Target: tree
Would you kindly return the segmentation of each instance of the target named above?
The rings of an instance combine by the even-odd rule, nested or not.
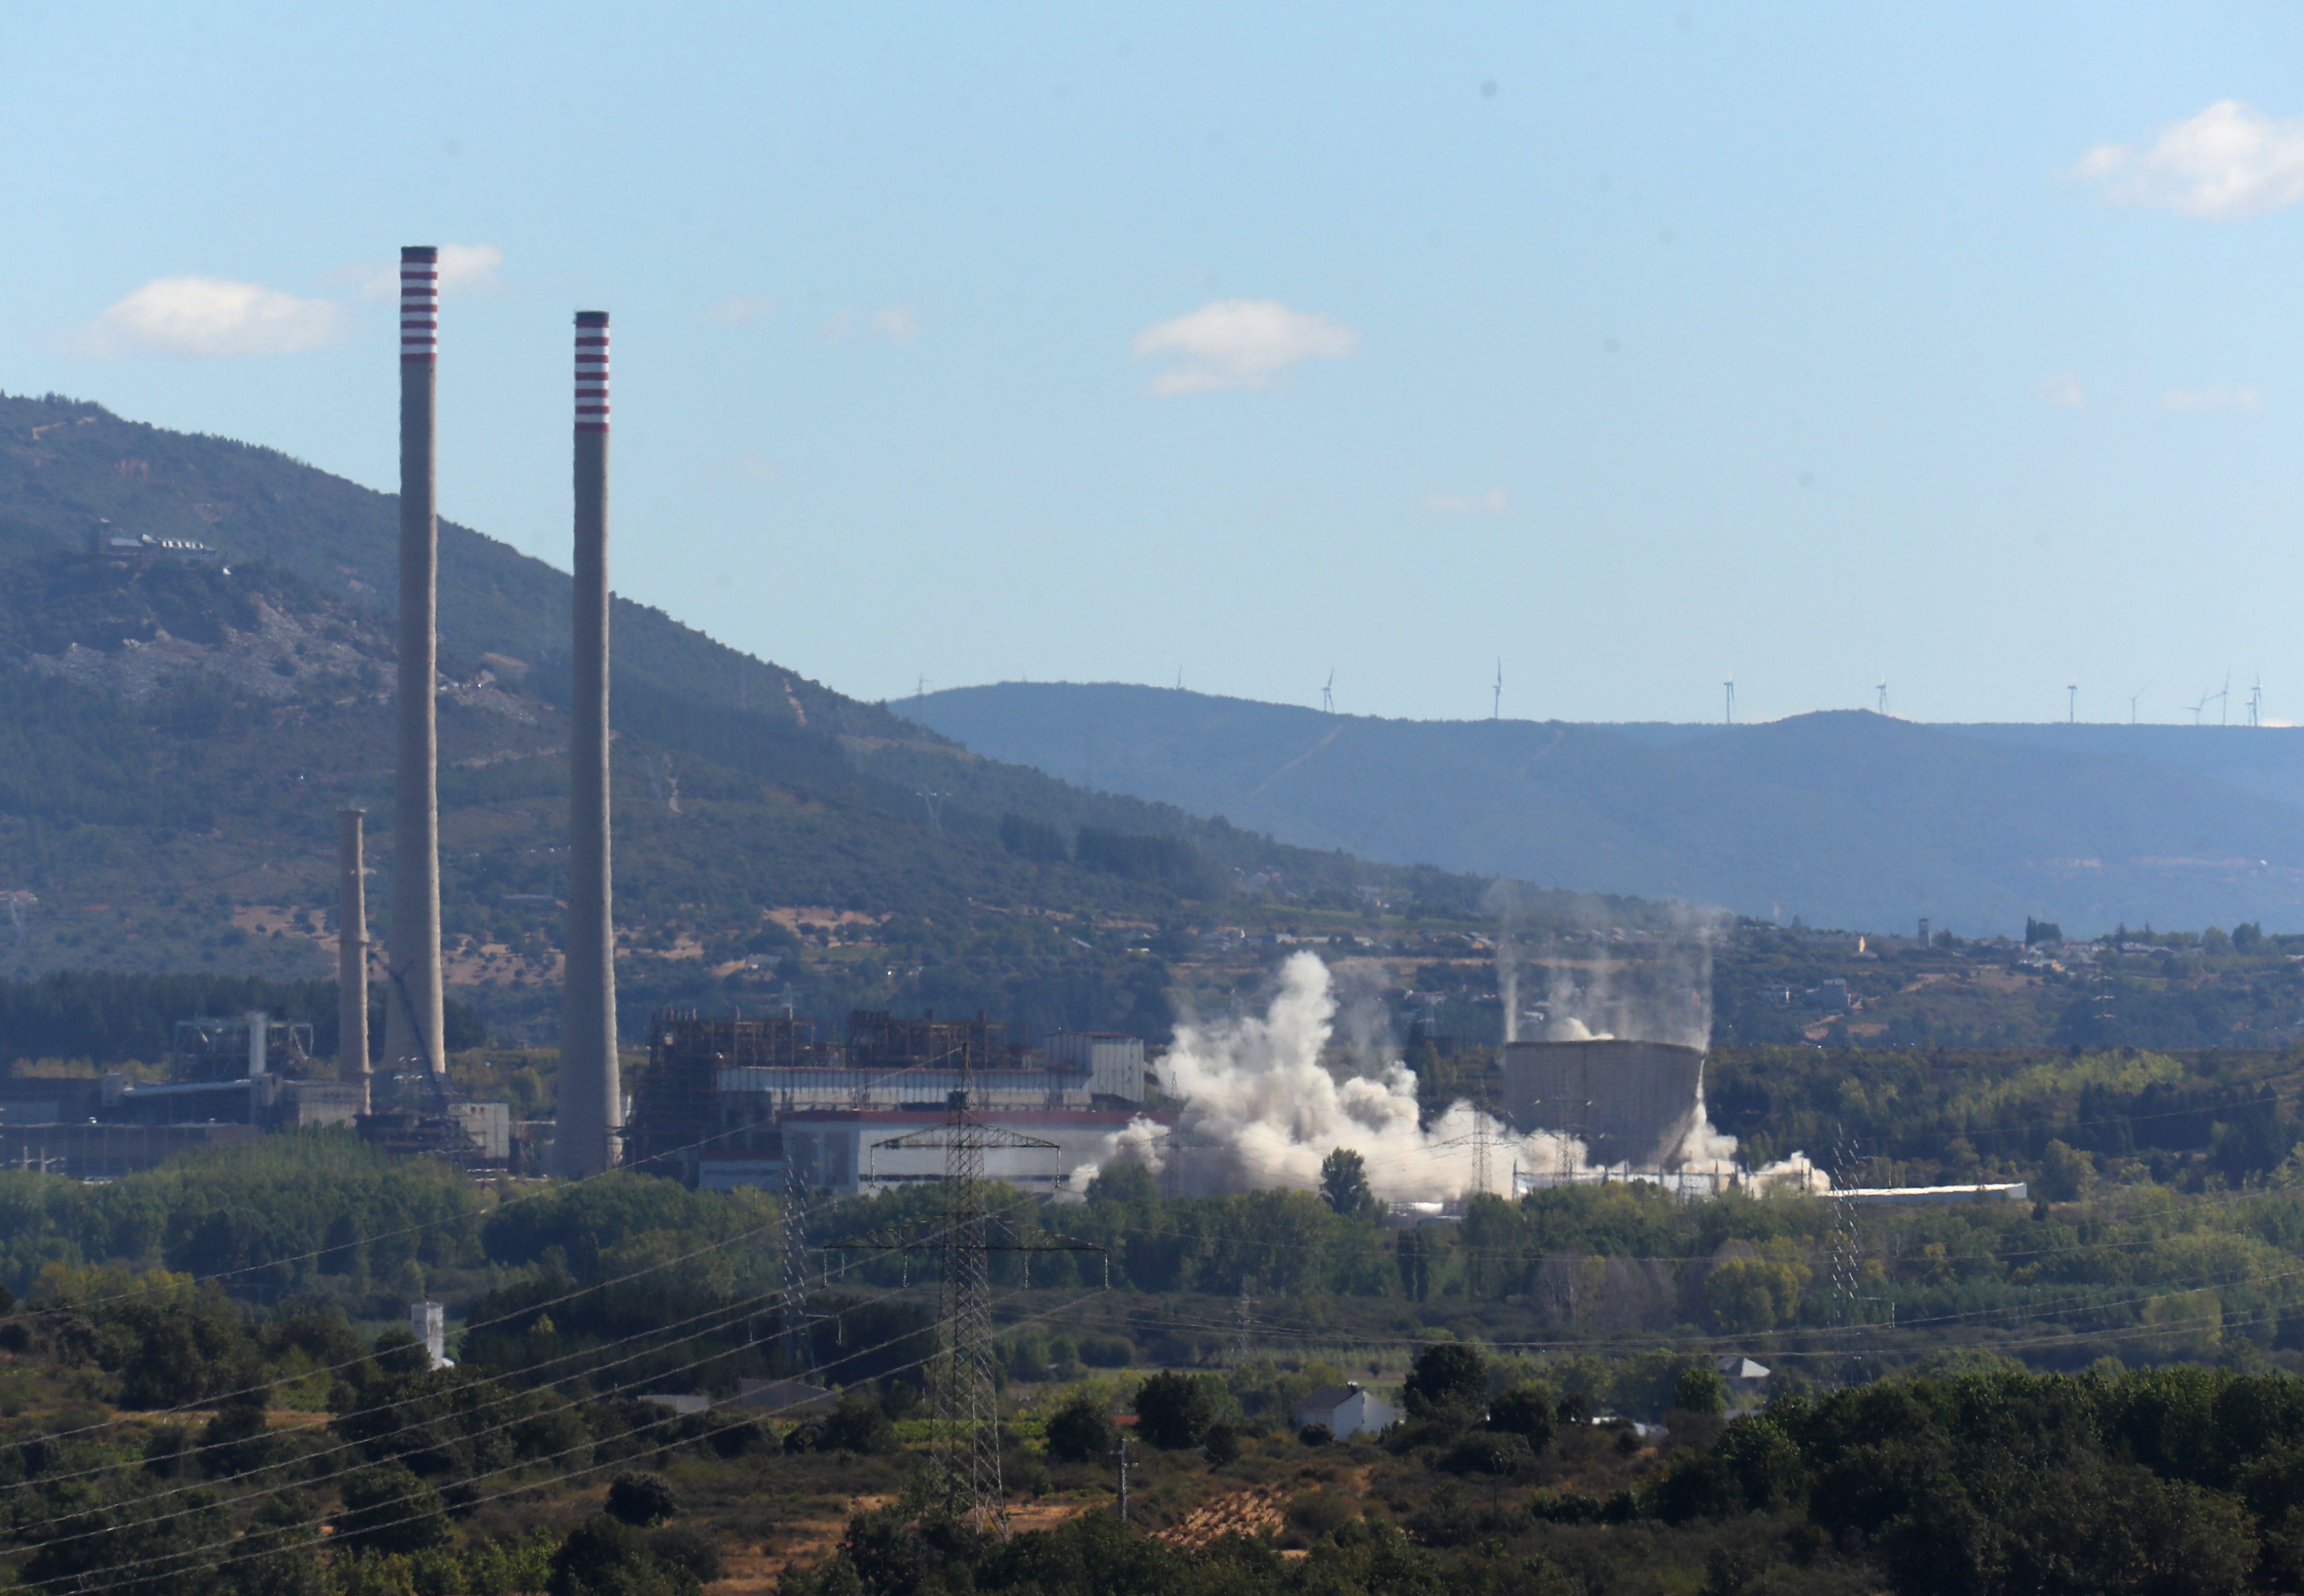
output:
[[[605,1503],[608,1516],[624,1524],[643,1528],[677,1517],[681,1505],[668,1482],[659,1474],[636,1473],[621,1474],[612,1482]]]
[[[1061,1462],[1091,1462],[1110,1454],[1117,1443],[1117,1431],[1105,1409],[1105,1405],[1085,1391],[1070,1398],[1046,1423],[1045,1438],[1048,1456]]]
[[[1718,1416],[1725,1411],[1727,1391],[1724,1381],[1713,1367],[1706,1364],[1691,1364],[1681,1371],[1675,1381],[1673,1404],[1674,1409],[1694,1415]]]
[[[318,1554],[319,1542],[309,1500],[300,1492],[291,1492],[270,1498],[256,1509],[247,1532],[231,1545],[221,1571],[221,1583],[233,1596],[323,1596],[329,1584]]]
[[[2037,1195],[2049,1202],[2073,1202],[2084,1196],[2095,1179],[2096,1171],[2093,1161],[2086,1153],[2078,1152],[2061,1140],[2051,1140],[2044,1151]]]
[[[1365,1161],[1360,1152],[1339,1147],[1329,1153],[1321,1164],[1320,1188],[1323,1198],[1336,1213],[1349,1217],[1364,1213],[1375,1202],[1367,1179]]]
[[[1403,1388],[1407,1409],[1412,1416],[1460,1423],[1475,1421],[1486,1412],[1488,1395],[1488,1374],[1485,1360],[1476,1347],[1453,1341],[1428,1345],[1418,1354]]]
[[[844,1396],[834,1412],[826,1415],[818,1427],[817,1444],[820,1448],[867,1455],[893,1451],[896,1445],[894,1427],[883,1406],[860,1395]]]
[[[1747,1258],[1720,1263],[1708,1273],[1704,1285],[1705,1300],[1723,1329],[1735,1334],[1758,1334],[1791,1321],[1796,1312],[1802,1281],[1798,1267],[1778,1260]]]
[[[1540,1451],[1550,1439],[1554,1426],[1554,1401],[1549,1389],[1540,1383],[1524,1382],[1508,1389],[1491,1403],[1488,1423],[1492,1429],[1524,1436],[1532,1449]]]
[[[1138,1420],[1138,1433],[1150,1444],[1165,1449],[1184,1449],[1201,1445],[1215,1417],[1215,1402],[1202,1381],[1176,1372],[1162,1372],[1150,1376],[1137,1391],[1134,1408]]]
[[[340,1490],[343,1511],[337,1516],[332,1544],[340,1547],[363,1547],[387,1553],[409,1553],[439,1544],[448,1540],[451,1531],[440,1495],[406,1466],[395,1463],[368,1467],[350,1476]]]

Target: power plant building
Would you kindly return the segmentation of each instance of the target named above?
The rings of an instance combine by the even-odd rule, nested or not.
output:
[[[949,1110],[938,1104],[901,1109],[819,1109],[797,1110],[784,1116],[780,1124],[783,1153],[792,1160],[795,1182],[808,1189],[844,1196],[866,1195],[944,1179],[946,1154],[941,1145],[893,1146],[885,1144],[916,1136],[933,1143],[931,1133],[948,1123]],[[1055,1146],[987,1145],[984,1153],[986,1177],[1037,1195],[1052,1196],[1069,1191],[1070,1174],[1082,1165],[1107,1161],[1109,1140],[1142,1115],[1114,1110],[1045,1109],[1031,1110],[986,1110],[970,1115],[974,1123],[1011,1131]],[[710,1187],[762,1182],[733,1178],[735,1161],[707,1158],[701,1161],[699,1184]]]
[[[1682,1146],[1699,1117],[1703,1051],[1698,1048],[1654,1042],[1594,1040],[1507,1043],[1502,1067],[1504,1117],[1520,1131],[1547,1131],[1580,1138],[1595,1164],[1668,1169],[1681,1162]]]
[[[788,1143],[797,1161],[792,1175],[814,1189],[857,1190],[872,1183],[871,1143],[944,1122],[953,1094],[965,1087],[976,1117],[1060,1144],[1069,1171],[1140,1111],[1145,1091],[1140,1038],[1058,1032],[1038,1051],[1012,1039],[1008,1026],[980,1016],[962,1020],[899,1018],[885,1010],[856,1010],[851,1014],[843,1043],[818,1038],[812,1022],[788,1018],[705,1017],[682,1010],[660,1013],[650,1032],[650,1065],[637,1080],[626,1142],[626,1163],[704,1187],[782,1185]],[[1012,1171],[995,1154],[995,1175],[1034,1189],[1050,1189],[1049,1153],[1043,1148]],[[942,1155],[911,1150],[887,1166],[889,1182],[927,1178],[926,1158],[940,1177]]]

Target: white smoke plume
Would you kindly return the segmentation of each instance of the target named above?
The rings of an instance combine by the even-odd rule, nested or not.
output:
[[[1521,1135],[1461,1099],[1427,1124],[1419,1123],[1416,1073],[1393,1055],[1376,1072],[1339,1080],[1324,1061],[1337,1032],[1339,1003],[1330,969],[1317,956],[1300,950],[1284,962],[1275,997],[1264,1014],[1179,1024],[1173,1045],[1156,1067],[1163,1092],[1181,1107],[1175,1127],[1141,1118],[1111,1138],[1098,1159],[1074,1170],[1068,1185],[1080,1191],[1106,1163],[1136,1161],[1162,1175],[1171,1194],[1188,1196],[1274,1187],[1317,1188],[1326,1157],[1341,1147],[1360,1153],[1375,1195],[1394,1202],[1452,1201],[1473,1194],[1479,1138],[1487,1139],[1489,1191],[1509,1196],[1516,1169],[1537,1185],[1642,1177],[1638,1170],[1603,1171],[1589,1163],[1581,1140],[1544,1130]],[[1692,1194],[1718,1189],[1738,1179],[1734,1139],[1712,1128],[1698,1100],[1676,1183]],[[1819,1190],[1821,1178],[1798,1155],[1750,1178],[1792,1181]]]
[[[1478,1133],[1488,1138],[1491,1187],[1504,1195],[1516,1155],[1526,1168],[1575,1170],[1586,1167],[1581,1143],[1545,1133],[1519,1137],[1507,1126],[1459,1101],[1427,1126],[1419,1125],[1416,1074],[1394,1056],[1375,1075],[1339,1080],[1322,1061],[1336,1032],[1339,1004],[1329,969],[1316,954],[1298,951],[1283,967],[1278,990],[1265,1015],[1179,1025],[1174,1043],[1156,1068],[1164,1093],[1182,1105],[1175,1129],[1140,1119],[1114,1138],[1103,1162],[1131,1160],[1174,1175],[1173,1189],[1186,1196],[1268,1187],[1314,1188],[1327,1154],[1342,1147],[1361,1153],[1374,1194],[1389,1201],[1446,1201],[1463,1196],[1473,1184]],[[1078,1190],[1094,1172],[1084,1167],[1070,1183]]]

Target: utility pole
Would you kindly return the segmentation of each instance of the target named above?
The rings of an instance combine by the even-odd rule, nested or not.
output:
[[[1124,1526],[1129,1520],[1128,1470],[1129,1466],[1128,1435],[1122,1431],[1113,1455],[1118,1461],[1118,1516]]]

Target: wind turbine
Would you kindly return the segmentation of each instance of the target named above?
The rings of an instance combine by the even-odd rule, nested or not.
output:
[[[2189,707],[2195,717],[2195,726],[2199,726],[2206,704],[2214,696],[2204,692],[2202,698]]]
[[[1732,679],[1724,682],[1724,724],[1734,724],[1735,692],[1734,682]]]
[[[1876,684],[1877,704],[1877,713],[1884,716],[1887,714],[1887,704],[1888,683],[1885,678]]]
[[[2130,696],[2131,715],[2131,725],[2136,724],[2138,720],[2137,705],[2139,701],[2145,692],[2149,690],[2154,682],[2148,681],[2145,686]]]
[[[1323,703],[1323,713],[1332,714],[1334,711],[1333,701],[1333,683],[1334,671],[1333,666],[1322,690]]]
[[[2250,689],[2249,700],[2249,726],[2259,727],[2261,723],[2262,688],[2260,675],[2255,679]]]
[[[2220,708],[2220,726],[2228,724],[2229,692],[2231,675],[2228,670],[2224,680],[2224,687],[2216,695]]]
[[[2076,723],[2076,714],[2077,683],[2068,684],[2068,724]]]
[[[1500,655],[1497,661],[1492,703],[1492,720],[1500,719],[1500,711],[1501,691],[1503,681]]]

